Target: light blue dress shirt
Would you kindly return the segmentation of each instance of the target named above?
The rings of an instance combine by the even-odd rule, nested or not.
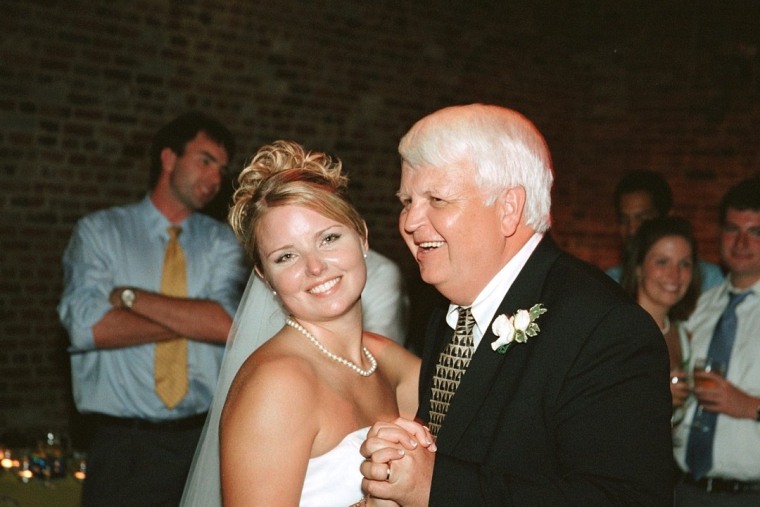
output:
[[[127,286],[159,292],[163,261],[170,223],[147,196],[140,202],[96,212],[81,219],[76,226],[63,256],[64,290],[58,309],[61,321],[69,333],[73,394],[78,411],[85,413],[95,412],[120,417],[131,417],[154,420],[163,420],[186,417],[207,411],[215,387],[224,349],[223,345],[188,340],[188,394],[172,411],[164,406],[154,391],[154,343],[121,348],[99,349],[95,347],[92,328],[110,310],[109,295],[114,287]],[[216,301],[232,316],[235,312],[248,274],[241,246],[228,226],[206,215],[194,213],[181,223],[182,230],[179,240],[186,254],[188,297]]]

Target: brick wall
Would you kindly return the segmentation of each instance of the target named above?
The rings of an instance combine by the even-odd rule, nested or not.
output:
[[[311,1],[250,2],[244,0],[128,1],[0,0],[0,183],[0,409],[0,432],[9,427],[66,428],[72,412],[65,336],[54,309],[61,290],[60,257],[76,219],[91,211],[140,198],[147,183],[147,148],[154,129],[183,110],[195,107],[217,116],[235,132],[241,149],[232,166],[239,167],[259,145],[283,137],[340,155],[353,178],[353,193],[370,226],[372,246],[401,263],[416,301],[430,298],[396,233],[398,161],[395,149],[399,138],[416,119],[440,106],[477,101],[510,105],[533,119],[546,136],[556,161],[554,235],[566,249],[603,267],[616,263],[618,246],[609,196],[616,181],[628,169],[648,167],[665,173],[674,186],[676,209],[694,220],[705,258],[716,260],[715,203],[728,185],[760,168],[760,73],[758,7],[751,2],[705,2],[629,3],[573,2],[573,7],[556,7],[557,2],[448,1],[392,2]],[[211,214],[223,215],[228,192],[212,205]]]

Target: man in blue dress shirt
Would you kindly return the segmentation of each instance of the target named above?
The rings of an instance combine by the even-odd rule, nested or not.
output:
[[[231,133],[217,121],[199,113],[186,113],[161,128],[154,137],[151,153],[151,191],[138,203],[101,210],[78,221],[63,257],[64,291],[58,308],[61,321],[69,333],[74,402],[80,412],[95,416],[97,427],[88,456],[88,475],[83,487],[83,505],[177,505],[217,379],[226,339],[248,273],[241,248],[229,226],[198,212],[216,196],[235,145]],[[182,362],[184,387],[177,402],[168,403],[157,396],[154,363],[157,344],[181,337],[187,339]],[[161,293],[164,257],[172,225],[181,228],[177,237],[185,258],[186,296],[168,296]]]

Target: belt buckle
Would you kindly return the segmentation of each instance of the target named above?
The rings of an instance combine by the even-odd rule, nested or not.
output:
[[[745,490],[744,483],[734,480],[728,480],[717,478],[707,478],[706,480],[705,489],[707,493],[740,493]]]

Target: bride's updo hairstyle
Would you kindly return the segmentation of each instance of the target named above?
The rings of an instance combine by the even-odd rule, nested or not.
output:
[[[279,140],[258,150],[249,165],[241,171],[233,198],[233,204],[228,215],[229,222],[256,268],[262,267],[257,247],[257,226],[260,220],[269,209],[280,206],[289,205],[303,206],[353,229],[366,241],[366,226],[359,213],[350,202],[347,193],[348,178],[342,172],[342,164],[325,153],[305,150],[301,145],[291,141]]]

